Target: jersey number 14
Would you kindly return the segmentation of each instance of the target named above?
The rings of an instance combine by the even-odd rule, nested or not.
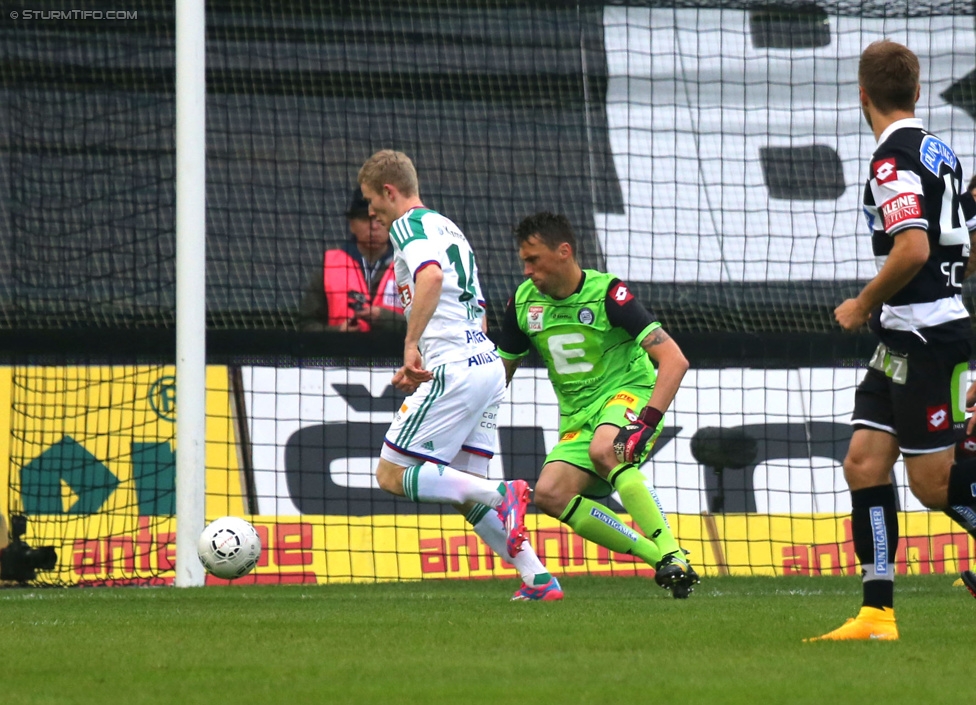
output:
[[[452,244],[447,250],[447,255],[449,260],[453,265],[458,277],[458,285],[462,292],[459,298],[459,302],[466,302],[474,298],[475,294],[474,285],[474,275],[475,261],[473,251],[469,251],[469,261],[468,270],[465,269],[460,250],[456,244]]]

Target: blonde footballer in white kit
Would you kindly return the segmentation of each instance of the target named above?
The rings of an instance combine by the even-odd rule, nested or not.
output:
[[[527,541],[524,518],[530,491],[524,480],[500,482],[487,479],[488,463],[494,452],[498,409],[505,389],[505,368],[486,332],[485,304],[479,283],[474,253],[462,232],[450,219],[422,205],[416,171],[411,160],[401,152],[383,149],[367,159],[357,177],[371,214],[389,231],[394,250],[394,275],[407,320],[403,365],[391,380],[396,388],[408,394],[386,434],[375,476],[382,490],[420,502],[449,503],[462,513],[477,533],[497,554],[511,561],[522,576],[523,585],[512,598],[516,600],[559,600],[564,596],[557,580],[546,570]]]

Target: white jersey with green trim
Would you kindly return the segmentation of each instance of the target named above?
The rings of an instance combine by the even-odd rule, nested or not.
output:
[[[444,272],[440,297],[435,311],[420,339],[420,349],[426,367],[467,359],[470,364],[479,365],[494,358],[494,345],[482,331],[482,321],[485,311],[474,253],[460,228],[445,216],[426,208],[414,208],[396,220],[389,229],[394,251],[394,271],[399,295],[408,321],[411,314],[417,272],[435,263]]]

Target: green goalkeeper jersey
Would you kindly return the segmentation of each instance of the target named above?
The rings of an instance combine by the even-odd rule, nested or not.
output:
[[[531,343],[545,363],[560,406],[560,434],[575,430],[592,414],[598,412],[610,397],[623,390],[645,391],[648,397],[656,379],[656,371],[646,351],[639,345],[639,341],[660,325],[632,294],[626,284],[612,275],[592,270],[583,270],[583,277],[577,290],[566,299],[555,299],[540,292],[530,279],[520,285],[508,306],[498,344],[499,354],[505,359],[518,359],[528,354]]]

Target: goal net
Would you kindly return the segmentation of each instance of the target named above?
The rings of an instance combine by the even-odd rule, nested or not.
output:
[[[955,149],[967,179],[976,167],[976,25],[970,2],[701,2],[575,3],[431,0],[396,9],[366,0],[350,4],[207,2],[207,520],[231,513],[254,521],[266,548],[251,581],[295,582],[515,576],[448,507],[415,504],[381,493],[372,476],[382,437],[402,399],[389,383],[403,346],[395,336],[307,332],[305,298],[321,294],[323,251],[350,241],[346,211],[359,167],[374,150],[390,147],[407,152],[418,166],[424,202],[457,222],[477,254],[492,330],[523,275],[511,231],[520,219],[542,209],[565,213],[578,231],[582,264],[625,278],[693,361],[652,456],[644,467],[679,539],[706,574],[854,573],[848,493],[840,465],[849,441],[854,389],[873,346],[869,335],[839,336],[831,312],[876,271],[860,207],[867,158],[875,147],[857,101],[857,60],[864,46],[884,36],[906,43],[922,61],[920,118]],[[0,218],[8,235],[0,240],[0,351],[8,365],[0,370],[0,515],[27,517],[26,542],[57,549],[57,567],[37,573],[37,581],[63,584],[168,583],[173,577],[176,392],[173,382],[175,306],[175,27],[172,4],[150,0],[134,11],[68,11],[44,1],[0,16]],[[514,379],[498,420],[499,442],[489,476],[535,480],[557,438],[558,410],[544,371],[528,363]],[[946,518],[926,511],[911,494],[900,462],[893,473],[903,518],[898,570],[924,572],[966,569],[976,545]],[[536,549],[555,574],[647,574],[647,566],[580,540],[556,520],[531,511],[528,520]]]

